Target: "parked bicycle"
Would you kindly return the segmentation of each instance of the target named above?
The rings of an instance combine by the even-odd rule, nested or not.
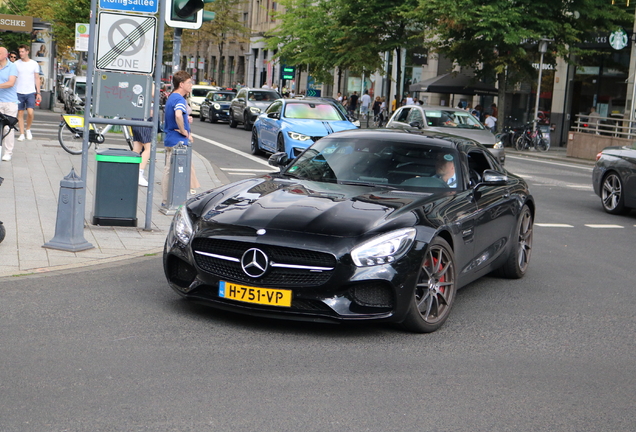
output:
[[[62,116],[62,120],[59,126],[58,135],[59,142],[63,149],[69,153],[74,155],[78,155],[82,153],[84,126],[84,116],[66,114]],[[105,140],[105,134],[112,130],[113,125],[109,124],[102,127],[95,124],[90,124],[89,135],[89,140],[88,147],[94,143],[96,150]],[[131,151],[133,148],[133,140],[132,131],[130,126],[121,126],[123,133],[123,137]]]
[[[515,144],[516,150],[521,151],[532,148],[542,152],[548,151],[550,145],[549,141],[543,137],[543,133],[539,127],[534,128],[532,122],[525,125],[520,136],[516,139]]]

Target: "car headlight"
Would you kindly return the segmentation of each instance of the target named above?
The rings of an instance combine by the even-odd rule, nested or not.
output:
[[[191,221],[186,208],[183,204],[176,213],[174,217],[173,224],[173,230],[175,235],[182,244],[187,245],[189,242],[193,234],[193,229]]]
[[[221,108],[220,104],[216,103],[213,104],[214,109],[218,110],[222,109]]]
[[[311,140],[311,137],[300,133],[288,131],[288,135],[291,139],[299,141],[304,141]]]
[[[503,149],[504,147],[504,146],[501,140],[500,140],[496,142],[493,147],[495,149]]]
[[[354,264],[359,267],[379,265],[395,262],[408,252],[415,239],[416,231],[414,228],[404,228],[381,235],[370,240],[354,248],[351,253]]]
[[[355,126],[358,128],[362,127],[361,126],[360,121],[356,119],[357,120],[355,120],[352,122],[354,125]]]
[[[200,103],[192,101],[192,105],[197,106],[197,107],[201,105]]]
[[[255,107],[251,107],[249,108],[251,112],[257,114],[261,112],[261,110],[259,108]]]

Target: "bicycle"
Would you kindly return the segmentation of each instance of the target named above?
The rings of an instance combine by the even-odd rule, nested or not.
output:
[[[64,150],[73,155],[78,155],[82,153],[84,126],[84,117],[78,115],[64,114],[58,130],[58,139],[60,144]],[[110,131],[115,126],[110,124],[100,127],[95,124],[90,124],[89,135],[89,139],[88,148],[91,144],[95,144],[96,150],[100,144],[104,143],[105,139],[104,135]],[[133,150],[133,141],[132,130],[130,126],[122,126],[124,138],[130,150]]]
[[[550,144],[543,136],[541,129],[537,126],[535,130],[532,123],[529,123],[524,126],[524,128],[521,134],[515,141],[515,146],[516,150],[521,151],[532,148],[541,152],[545,152],[550,148]]]

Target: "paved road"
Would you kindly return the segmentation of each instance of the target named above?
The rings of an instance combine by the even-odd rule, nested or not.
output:
[[[304,431],[333,430],[367,431],[398,430],[443,431],[633,431],[636,427],[636,362],[633,270],[633,243],[636,215],[621,217],[606,215],[589,187],[589,169],[510,158],[508,168],[527,177],[539,204],[532,262],[527,277],[518,282],[486,277],[460,291],[451,317],[441,330],[431,335],[413,335],[385,325],[334,326],[264,320],[217,312],[182,300],[166,286],[159,257],[140,258],[127,263],[81,271],[0,280],[0,431]],[[232,151],[207,142],[219,165],[225,168],[259,168],[261,163],[240,157]],[[239,142],[248,132],[229,131]],[[240,177],[227,170],[230,179]]]

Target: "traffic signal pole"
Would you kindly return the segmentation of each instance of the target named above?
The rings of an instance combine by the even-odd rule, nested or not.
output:
[[[174,28],[173,50],[172,65],[172,75],[173,75],[180,70],[180,57],[182,34],[182,28]]]

